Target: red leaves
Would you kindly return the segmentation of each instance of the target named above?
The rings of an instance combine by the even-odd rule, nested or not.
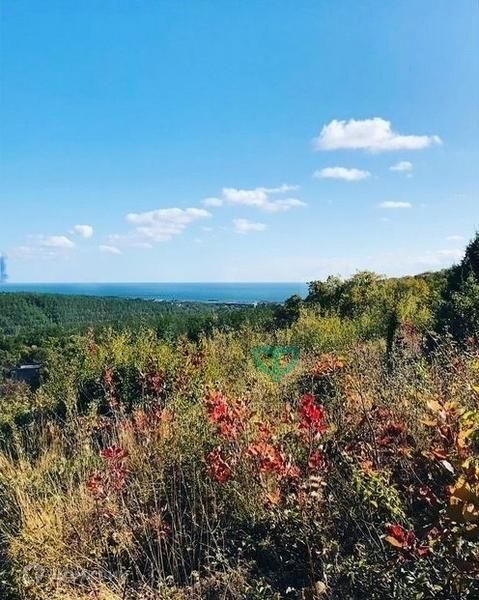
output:
[[[323,453],[320,451],[315,451],[311,453],[308,462],[308,466],[311,471],[323,471],[326,467]]]
[[[208,454],[206,458],[210,472],[219,483],[224,483],[232,477],[232,464],[241,459],[240,435],[246,432],[251,426],[258,427],[255,439],[246,448],[246,454],[254,463],[260,476],[273,475],[279,480],[298,480],[301,474],[300,470],[286,453],[282,444],[277,442],[272,425],[267,422],[256,426],[250,419],[251,415],[242,401],[233,401],[228,399],[220,392],[210,392],[206,404],[209,421],[216,426],[218,432],[225,442],[230,460],[225,459],[225,450],[220,446]],[[286,409],[281,422],[290,427],[294,425],[309,444],[326,430],[326,412],[323,406],[316,404],[313,394],[305,394],[300,402],[298,417]],[[310,450],[308,465],[309,472],[323,470],[325,466],[322,452]]]
[[[155,371],[150,371],[143,376],[143,385],[144,383],[146,393],[150,396],[157,398],[165,391],[165,380],[163,376],[159,373]]]
[[[112,493],[118,493],[124,490],[126,486],[126,479],[128,472],[125,466],[125,461],[128,456],[128,452],[124,449],[117,446],[111,446],[101,450],[100,455],[106,462],[106,471],[102,473],[96,471],[88,480],[86,486],[93,497],[98,500],[105,499]]]
[[[406,531],[401,525],[395,524],[391,524],[387,526],[389,536],[385,539],[397,547],[403,548],[407,548],[414,542],[415,538],[414,532],[410,531]]]
[[[406,427],[403,422],[396,423],[389,420],[384,427],[378,440],[378,444],[381,446],[390,446],[394,444],[402,447],[406,447],[406,442],[405,437]]]
[[[293,465],[287,458],[282,448],[276,447],[265,441],[258,441],[249,445],[246,453],[258,463],[260,473],[274,473],[280,478],[288,478],[295,479],[299,477],[299,469]]]
[[[212,451],[206,456],[206,460],[210,473],[219,483],[224,484],[231,478],[232,474],[232,469],[230,465],[227,461],[220,447],[218,447]]]
[[[438,504],[438,499],[436,495],[430,486],[426,485],[421,485],[418,489],[418,494],[419,498],[423,500],[430,506],[434,506]]]
[[[430,553],[430,548],[429,546],[421,545],[422,546],[418,546],[415,548],[416,554],[418,557],[422,558],[426,556]]]
[[[207,401],[207,405],[208,413],[210,420],[215,423],[219,423],[229,417],[229,409],[226,397],[221,394],[221,392],[210,392]]]
[[[211,391],[206,401],[207,412],[209,421],[216,426],[218,432],[225,440],[232,441],[236,440],[244,430],[247,413],[246,407],[242,401],[238,400],[234,401],[229,401],[220,391]],[[206,460],[211,475],[218,483],[223,484],[227,482],[232,476],[232,468],[231,461],[227,461],[224,451],[221,447],[217,447],[206,456]]]
[[[209,420],[216,426],[223,437],[229,439],[235,439],[244,431],[245,421],[247,414],[247,410],[245,404],[239,400],[228,402],[227,398],[220,392],[210,392],[206,401]]]
[[[316,404],[314,395],[309,393],[303,395],[299,409],[300,421],[299,427],[302,432],[310,437],[319,436],[327,430],[326,421],[326,412],[323,406]]]
[[[88,480],[86,486],[91,495],[97,500],[105,498],[107,495],[105,488],[105,483],[104,478],[101,473],[95,472],[97,473],[92,474]]]
[[[111,391],[113,389],[114,385],[114,372],[112,368],[108,367],[105,370],[103,377],[103,381],[106,388]]]
[[[425,557],[430,551],[429,546],[421,545],[413,530],[406,530],[401,525],[395,524],[391,524],[387,526],[388,535],[385,536],[385,540],[393,546],[403,552],[403,554],[411,558]]]
[[[100,455],[102,458],[113,464],[122,462],[128,455],[127,451],[117,446],[112,446],[101,450]]]

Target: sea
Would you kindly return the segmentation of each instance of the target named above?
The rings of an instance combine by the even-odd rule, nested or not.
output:
[[[0,285],[0,292],[24,292],[75,295],[112,297],[160,301],[251,304],[265,302],[282,302],[295,294],[305,298],[308,290],[306,283],[293,283],[289,282],[273,283],[222,283],[218,282],[210,283],[23,283],[11,283]]]

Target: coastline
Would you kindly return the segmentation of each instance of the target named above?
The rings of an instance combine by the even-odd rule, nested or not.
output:
[[[262,282],[248,283],[221,283],[217,282],[203,283],[180,283],[164,282],[162,283],[59,283],[10,283],[0,286],[0,293],[54,294],[59,295],[112,298],[134,300],[146,300],[162,303],[195,303],[219,305],[253,305],[259,303],[279,303],[296,294],[304,297],[307,293],[307,283],[276,282],[274,283]]]

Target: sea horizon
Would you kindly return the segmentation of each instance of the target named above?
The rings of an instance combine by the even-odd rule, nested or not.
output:
[[[93,282],[88,283],[70,282],[54,283],[11,282],[0,285],[0,293],[13,293],[17,292],[108,297],[161,301],[180,302],[233,303],[282,302],[293,295],[297,294],[303,297],[307,294],[308,288],[306,282],[107,282],[103,283]]]

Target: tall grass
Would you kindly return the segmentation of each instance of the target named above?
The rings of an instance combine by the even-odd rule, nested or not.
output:
[[[9,598],[85,600],[239,598],[365,598],[477,598],[478,588],[479,465],[477,458],[479,435],[479,353],[475,347],[460,350],[445,340],[433,354],[424,354],[420,333],[404,326],[387,355],[383,340],[365,342],[358,323],[333,317],[320,319],[306,310],[289,330],[263,335],[247,327],[237,333],[219,333],[194,343],[184,338],[174,342],[159,341],[151,331],[73,337],[66,349],[50,351],[43,386],[32,396],[21,387],[4,389],[2,401],[12,414],[3,421],[3,442],[0,457],[0,523],[4,597]],[[254,366],[251,348],[271,344],[297,344],[302,356],[294,371],[275,383]],[[28,412],[15,408],[26,394],[29,399]]]

